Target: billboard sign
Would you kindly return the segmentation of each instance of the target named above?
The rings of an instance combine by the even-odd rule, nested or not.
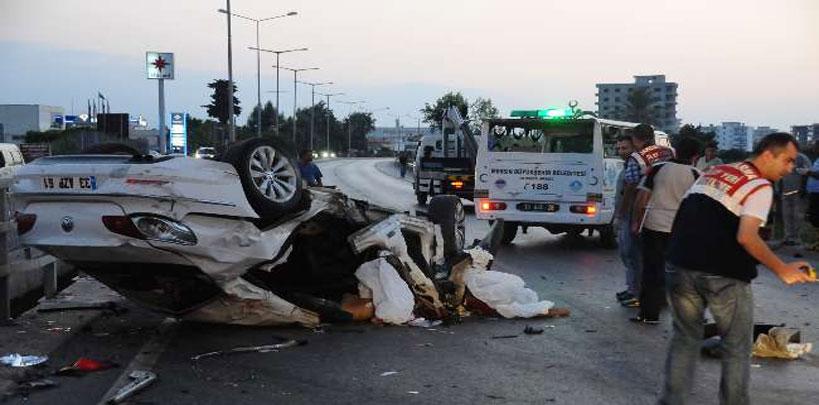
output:
[[[187,155],[187,113],[171,113],[170,138],[170,149],[171,153],[183,154]]]
[[[159,79],[174,80],[174,53],[150,52],[146,52],[146,59],[147,79]]]

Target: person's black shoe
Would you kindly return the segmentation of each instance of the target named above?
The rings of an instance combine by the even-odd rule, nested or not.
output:
[[[628,290],[626,290],[616,293],[616,297],[618,301],[621,301],[631,296],[631,295]]]
[[[630,318],[629,317],[629,321],[637,323],[640,323],[650,325],[656,325],[660,324],[659,318],[647,318],[642,316],[638,316]]]

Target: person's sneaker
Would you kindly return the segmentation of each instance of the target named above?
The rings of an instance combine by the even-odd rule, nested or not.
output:
[[[640,323],[650,325],[656,325],[660,324],[659,318],[647,318],[642,316],[638,316],[630,318],[629,317],[629,321],[637,323]]]
[[[618,301],[621,301],[632,296],[629,292],[628,290],[626,290],[616,293],[616,297]]]
[[[638,298],[634,297],[629,298],[631,299],[624,300],[620,302],[621,305],[625,307],[632,308],[639,308],[640,304]]]

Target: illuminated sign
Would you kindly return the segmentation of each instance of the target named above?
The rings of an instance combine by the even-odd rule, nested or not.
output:
[[[146,52],[146,59],[147,79],[159,79],[174,80],[174,53]]]
[[[171,113],[170,130],[170,153],[187,154],[187,113]]]

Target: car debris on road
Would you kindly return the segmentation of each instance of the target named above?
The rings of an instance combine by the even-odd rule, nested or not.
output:
[[[174,156],[130,155],[80,155],[43,157],[19,170],[13,189],[22,243],[45,251],[75,266],[133,301],[184,320],[258,326],[297,324],[313,329],[325,322],[370,320],[377,323],[405,324],[419,317],[431,320],[459,319],[475,307],[507,317],[560,316],[551,301],[542,301],[518,276],[489,270],[502,235],[503,221],[497,221],[485,239],[465,250],[465,214],[460,198],[443,195],[432,198],[426,218],[374,206],[330,188],[304,186],[292,156],[274,140],[257,138],[232,145],[219,161]],[[52,310],[104,309],[108,308],[62,305]]]

